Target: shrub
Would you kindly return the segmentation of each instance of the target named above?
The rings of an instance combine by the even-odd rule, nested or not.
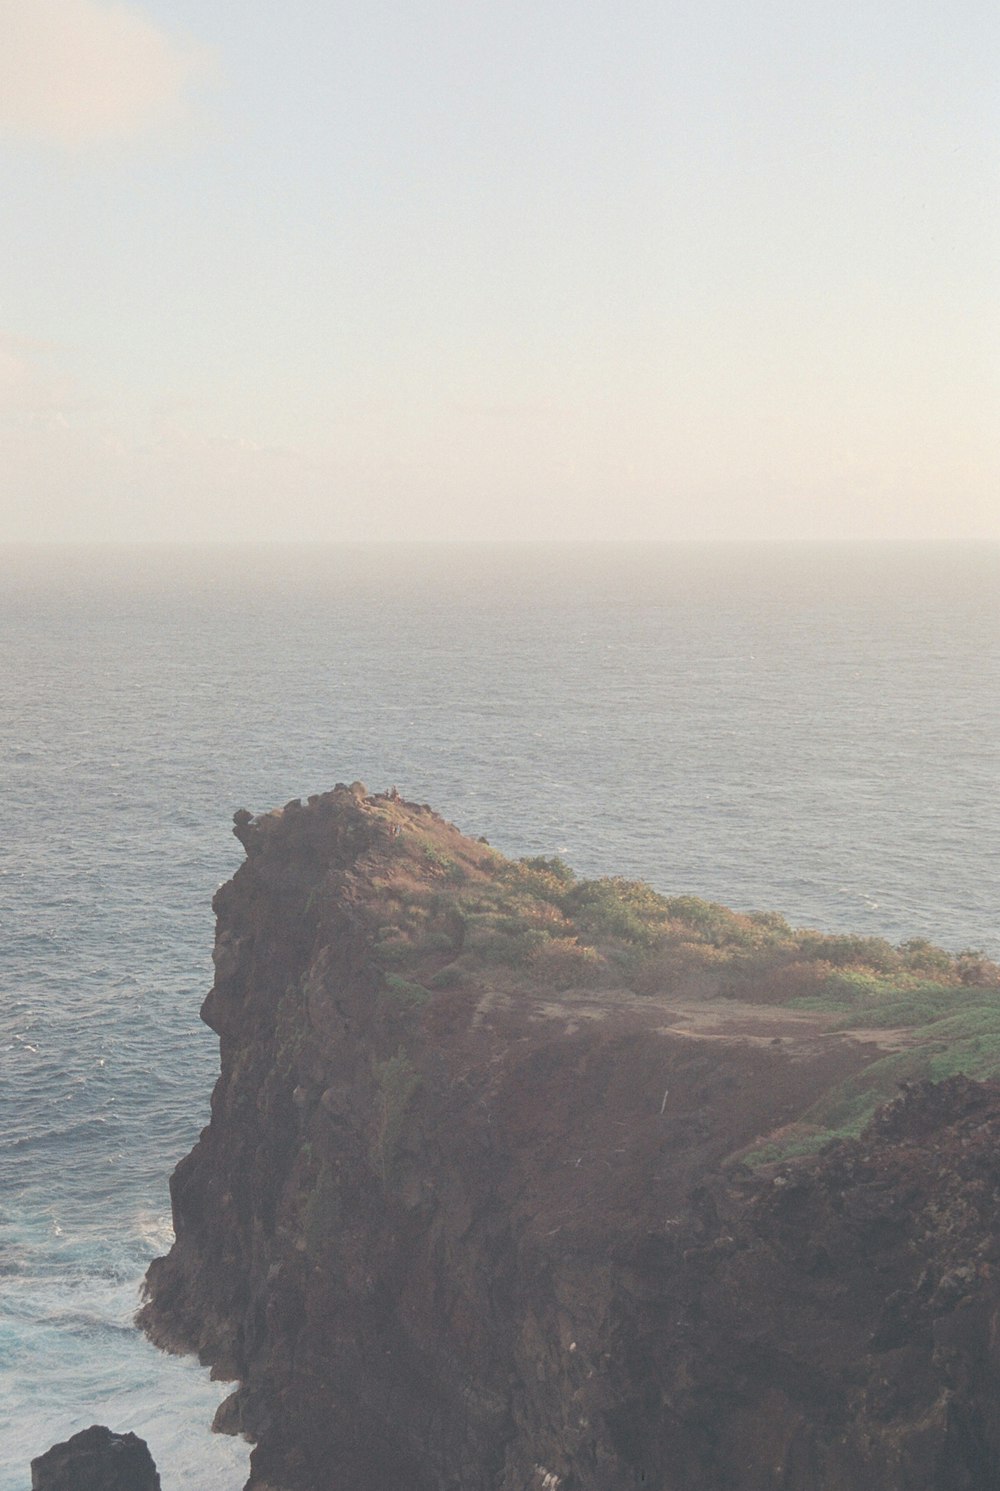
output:
[[[500,869],[498,879],[519,897],[525,896],[561,906],[568,887],[573,883],[573,873],[562,862],[535,858],[536,859],[505,863]]]
[[[760,938],[759,926],[749,917],[740,915],[719,904],[706,901],[694,896],[681,896],[667,899],[665,909],[671,919],[696,932],[708,942],[717,945],[753,946]]]
[[[454,945],[454,937],[444,930],[437,929],[429,931],[419,940],[419,952],[429,952],[451,950]]]
[[[699,997],[709,997],[720,992],[720,973],[725,956],[721,951],[701,942],[668,942],[639,957],[628,975],[628,984],[635,992],[646,995],[670,994],[681,987],[686,994],[696,993]]]
[[[922,938],[912,938],[900,945],[899,952],[907,969],[925,973],[948,973],[954,971],[954,960],[945,950]]]
[[[889,992],[891,987],[872,973],[856,969],[835,968],[821,987],[820,993],[829,1007],[839,1007],[850,1010]]]
[[[889,972],[900,968],[903,962],[902,956],[886,941],[880,938],[839,935],[830,935],[808,932],[801,935],[800,949],[803,956],[821,959],[841,968],[854,967],[870,969],[879,972]]]
[[[439,970],[430,977],[429,982],[433,989],[442,989],[456,986],[464,982],[466,978],[466,972],[456,963],[450,963]]]
[[[391,965],[403,963],[409,959],[413,952],[413,945],[406,937],[392,937],[378,942],[374,948],[375,955],[380,963]]]
[[[552,878],[564,885],[570,885],[575,879],[575,871],[559,857],[549,857],[537,856],[523,859],[519,862],[529,870],[541,873],[548,877]]]
[[[967,949],[959,953],[956,960],[956,968],[962,984],[990,987],[1000,986],[1000,966],[988,958],[979,950]]]
[[[574,938],[549,938],[534,950],[531,959],[532,969],[543,983],[559,988],[568,988],[576,984],[589,985],[596,981],[604,966],[603,960],[594,948],[579,944]]]
[[[733,997],[785,1005],[811,1000],[810,1008],[823,1007],[821,991],[833,971],[830,963],[793,958],[786,961],[777,953],[760,952],[741,959],[726,970],[724,981],[724,993]]]
[[[766,912],[752,912],[748,914],[748,918],[753,925],[768,934],[768,941],[791,941],[794,935],[791,928],[785,918],[777,912],[770,911]]]
[[[621,940],[651,947],[665,919],[664,901],[645,884],[616,878],[579,882],[567,895],[563,903],[564,909],[573,920],[579,934],[594,942]]]
[[[465,945],[484,960],[489,962],[514,965],[524,964],[532,959],[537,951],[550,940],[546,931],[514,921],[515,930],[505,931],[491,923],[477,929],[474,935]]]
[[[419,1077],[405,1051],[401,1047],[394,1056],[375,1065],[374,1072],[377,1090],[375,1135],[372,1156],[384,1184],[388,1183],[396,1153],[406,1111],[420,1083]]]
[[[394,1005],[404,1008],[418,1007],[429,998],[428,991],[424,986],[391,973],[384,976],[383,992]]]

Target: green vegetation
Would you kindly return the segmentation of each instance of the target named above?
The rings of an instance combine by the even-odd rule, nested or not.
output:
[[[389,1182],[406,1113],[412,1098],[419,1086],[420,1080],[406,1052],[401,1048],[394,1056],[375,1065],[374,1072],[377,1090],[376,1122],[372,1159],[385,1185]]]
[[[856,1137],[868,1123],[877,1108],[898,1095],[900,1083],[918,1080],[929,1076],[929,1054],[919,1047],[890,1054],[828,1091],[800,1120],[776,1134],[772,1140],[740,1156],[749,1165],[763,1164],[816,1152],[833,1140]]]
[[[753,1158],[807,1152],[835,1137],[859,1132],[877,1105],[894,1095],[900,1081],[964,1072],[976,1077],[1000,1075],[1000,968],[972,949],[955,956],[919,937],[895,947],[883,939],[794,929],[778,912],[740,913],[692,895],[662,896],[641,882],[613,876],[580,881],[560,858],[539,856],[511,862],[483,843],[471,843],[431,816],[406,822],[389,842],[373,952],[383,974],[379,1003],[386,1013],[401,1020],[421,1018],[434,995],[467,991],[471,999],[482,984],[512,993],[604,988],[648,996],[677,993],[696,998],[720,997],[819,1013],[827,1029],[900,1031],[893,1039],[900,1047],[818,1101],[813,1109]],[[378,1163],[384,1175],[390,1167],[402,1114],[411,1095],[402,1067],[387,1066],[378,1080],[397,1095],[384,1101]]]
[[[795,1124],[771,1142],[742,1157],[752,1164],[813,1152],[833,1139],[858,1136],[879,1106],[897,1096],[900,1084],[927,1079],[938,1081],[960,1073],[977,1079],[1000,1078],[1000,989],[996,985],[973,987],[923,983],[900,989],[861,975],[851,981],[856,999],[844,1014],[843,994],[845,979],[839,980],[831,1003],[816,999],[798,1001],[799,1006],[838,1014],[832,1029],[898,1029],[907,1045],[868,1066],[860,1073],[830,1090]]]
[[[432,845],[424,845],[424,852],[429,865],[442,872],[450,881],[461,882],[465,880],[467,873],[464,867],[457,861],[449,856],[443,854]]]
[[[565,885],[572,883],[575,879],[575,871],[559,857],[549,857],[538,856],[521,859],[520,863],[526,870],[540,872],[549,877],[554,878]]]
[[[456,987],[466,982],[467,976],[464,969],[454,962],[444,966],[436,972],[430,975],[428,981],[431,988],[435,990]]]
[[[384,979],[383,996],[395,1007],[409,1008],[418,1007],[428,999],[428,989],[421,984],[406,979],[396,974],[387,974]]]
[[[1000,971],[979,953],[965,952],[955,957],[921,938],[894,947],[883,939],[795,930],[776,912],[743,914],[694,896],[662,896],[641,882],[615,877],[579,881],[559,858],[536,857],[513,861],[461,839],[451,853],[413,833],[394,840],[396,864],[413,863],[413,875],[395,875],[386,882],[385,917],[374,942],[377,961],[409,982],[432,988],[435,975],[450,964],[470,976],[508,966],[519,978],[564,985],[571,968],[578,968],[582,983],[627,987],[642,993],[658,992],[690,974],[708,975],[720,995],[850,1016],[852,1023],[921,1024],[963,988],[998,988]]]

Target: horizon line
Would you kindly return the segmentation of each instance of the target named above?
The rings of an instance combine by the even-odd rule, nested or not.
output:
[[[391,536],[376,538],[119,538],[0,538],[0,551],[42,551],[91,550],[124,551],[177,550],[319,550],[375,548],[397,549],[414,548],[580,549],[652,547],[661,548],[861,548],[1000,547],[1000,536],[926,537],[754,537],[674,538],[637,536],[618,538],[472,538],[468,537],[404,538]]]

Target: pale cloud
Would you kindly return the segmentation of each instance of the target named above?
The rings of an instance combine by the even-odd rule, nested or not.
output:
[[[72,149],[129,138],[148,129],[177,122],[186,112],[191,84],[206,68],[207,55],[193,44],[173,40],[133,5],[100,3],[96,0],[0,0],[0,135],[42,140]]]
[[[39,541],[141,541],[259,539],[271,536],[276,514],[314,511],[322,501],[329,477],[296,451],[196,427],[183,413],[194,408],[194,400],[177,399],[168,408],[150,410],[144,431],[61,367],[61,348],[0,330],[0,543]]]
[[[39,341],[0,331],[0,425],[15,419],[32,421],[58,419],[80,403],[79,395],[71,379],[65,373],[49,368],[51,348]]]
[[[840,538],[997,540],[995,461],[970,459],[987,446],[970,440],[955,412],[918,424],[907,410],[881,409],[866,422],[854,408],[819,399],[786,420],[777,409],[689,409],[686,423],[664,418],[653,401],[630,409],[624,425],[614,406],[537,406],[534,419],[500,406],[423,405],[417,414],[388,399],[343,406],[323,440],[281,445],[279,431],[227,419],[183,390],[152,405],[125,403],[90,387],[86,372],[74,374],[68,348],[0,332],[0,543],[44,541],[158,541],[437,539],[835,539]]]

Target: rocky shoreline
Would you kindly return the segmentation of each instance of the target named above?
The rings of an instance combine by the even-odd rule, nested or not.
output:
[[[247,861],[217,895],[216,978],[202,1015],[220,1037],[221,1069],[208,1126],[171,1181],[177,1243],[149,1272],[141,1325],[166,1350],[196,1352],[217,1377],[237,1383],[215,1426],[253,1438],[252,1491],[536,1491],[984,1491],[1000,1482],[1000,1086],[963,1077],[907,1084],[861,1134],[799,1158],[747,1165],[744,1158],[814,1112],[821,1095],[857,1083],[910,1038],[832,1028],[787,997],[833,951],[758,925],[695,936],[701,904],[645,901],[636,887],[574,885],[557,861],[513,865],[421,806],[354,784],[258,818],[236,815]]]
[[[116,1433],[105,1426],[95,1425],[50,1448],[31,1462],[31,1491],[161,1491],[161,1483],[147,1444],[133,1433]]]

